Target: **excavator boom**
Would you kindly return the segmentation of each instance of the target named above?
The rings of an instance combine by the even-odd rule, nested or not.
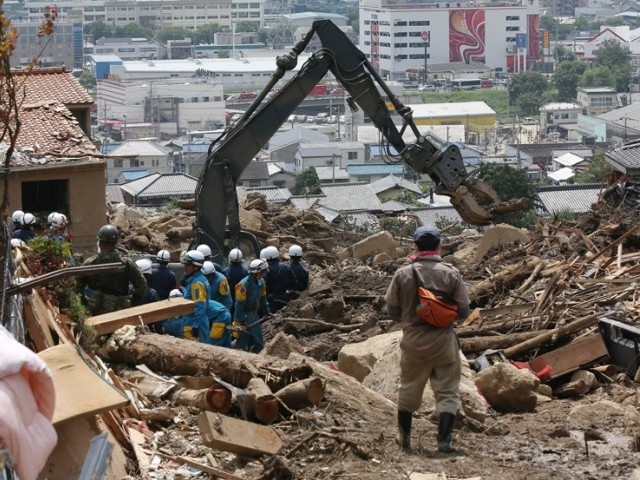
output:
[[[328,19],[313,22],[312,28],[288,55],[276,58],[277,68],[270,81],[239,120],[227,129],[219,141],[212,144],[196,190],[196,214],[195,234],[196,242],[210,245],[218,260],[222,259],[227,234],[231,246],[236,246],[240,236],[240,226],[235,186],[243,171],[261,149],[286,121],[313,88],[330,70],[349,95],[348,103],[352,109],[361,108],[382,134],[390,146],[388,150],[397,162],[403,161],[420,173],[427,173],[436,184],[436,192],[451,197],[452,203],[465,222],[475,225],[489,224],[497,214],[522,209],[526,204],[523,199],[503,204],[490,186],[468,176],[458,146],[445,143],[435,137],[421,135],[412,118],[412,111],[395,96],[359,49],[354,46],[339,28]],[[299,54],[303,52],[314,34],[318,36],[322,45],[284,86],[268,100],[262,102],[286,72],[295,68]],[[382,90],[404,122],[401,131],[397,128],[378,87]],[[403,134],[408,127],[417,138],[414,143],[404,143]],[[229,227],[226,234],[227,218]]]

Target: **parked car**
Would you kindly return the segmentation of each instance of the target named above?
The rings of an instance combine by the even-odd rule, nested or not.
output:
[[[332,89],[330,93],[333,95],[341,95],[345,94],[345,89],[341,87],[337,87],[337,88]]]
[[[422,84],[424,85],[420,85],[418,88],[419,91],[435,91],[436,88],[435,85],[431,84]]]

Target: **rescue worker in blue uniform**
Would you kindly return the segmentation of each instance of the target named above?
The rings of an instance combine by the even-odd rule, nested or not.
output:
[[[205,261],[211,261],[215,267],[215,271],[224,275],[224,268],[220,264],[213,262],[213,257],[211,249],[208,245],[204,244],[199,244],[195,249],[199,251],[204,255]]]
[[[143,275],[147,283],[144,294],[142,304],[146,304],[156,302],[160,300],[158,293],[154,288],[149,285],[149,281],[152,270],[152,262],[148,259],[140,259],[135,262],[137,267]],[[151,332],[162,334],[162,322],[155,322],[148,325]],[[130,293],[132,293],[132,286],[130,286]]]
[[[264,346],[262,327],[259,321],[263,316],[269,313],[269,307],[267,299],[265,280],[262,278],[267,268],[266,262],[259,259],[253,259],[249,266],[249,274],[236,285],[235,294],[235,305],[233,326],[244,328],[243,331],[238,332],[236,341],[235,348],[255,353],[259,353]]]
[[[210,299],[214,300],[224,305],[229,310],[232,308],[233,302],[228,281],[226,277],[221,273],[215,270],[214,264],[210,261],[205,261],[202,268],[202,271],[209,282],[210,288]]]
[[[154,268],[148,280],[148,284],[156,290],[161,300],[168,299],[171,291],[176,288],[176,277],[174,272],[169,268],[170,254],[167,250],[161,250],[157,253],[156,257],[158,264],[156,268]]]
[[[185,286],[183,292],[183,298],[191,300],[195,303],[193,313],[184,316],[183,334],[183,338],[189,340],[201,341],[206,340],[209,335],[209,321],[207,315],[207,303],[209,299],[209,284],[201,269],[204,263],[204,257],[200,251],[192,250],[186,253],[181,261],[185,269]]]
[[[33,231],[33,227],[36,223],[36,218],[33,214],[29,213],[25,213],[21,219],[20,228],[14,231],[13,238],[17,238],[24,241],[26,243],[33,238],[37,236],[36,232]]]
[[[163,333],[179,338],[183,338],[184,334],[184,316],[180,316],[164,320],[162,324]],[[170,291],[168,299],[177,298],[183,298],[183,293],[177,288]]]
[[[242,263],[243,256],[241,250],[236,247],[229,252],[228,259],[229,264],[224,273],[228,280],[232,297],[235,301],[235,286],[248,274],[248,270]]]
[[[209,300],[207,303],[207,315],[209,322],[209,334],[204,343],[228,348],[231,347],[232,341],[232,332],[227,328],[231,323],[231,314],[228,308],[219,302],[214,300]]]
[[[285,307],[289,300],[289,291],[297,291],[297,280],[295,274],[288,265],[280,262],[278,249],[274,246],[270,246],[265,249],[264,255],[268,263],[268,269],[265,275],[265,279],[267,290],[267,298],[270,308],[272,314]]]
[[[290,294],[290,299],[298,298],[300,292],[307,290],[309,285],[309,272],[302,263],[303,249],[298,245],[292,245],[289,249],[290,267],[296,277],[296,288]]]

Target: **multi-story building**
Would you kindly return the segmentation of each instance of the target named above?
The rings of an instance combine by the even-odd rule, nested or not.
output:
[[[190,130],[205,130],[225,126],[225,104],[223,99],[222,86],[202,83],[153,82],[126,84],[110,80],[98,80],[97,85],[97,112],[99,123],[106,124],[111,120],[118,120],[129,124],[148,123],[153,125],[157,133],[175,134]]]
[[[55,28],[55,34],[48,37],[38,37],[40,22],[16,22],[11,25],[19,32],[15,50],[10,60],[12,68],[26,65],[34,58],[39,58],[39,65],[43,67],[64,66],[70,70],[83,67],[83,40],[81,24],[62,21],[56,21]]]
[[[589,116],[597,116],[612,110],[618,108],[618,98],[616,90],[610,87],[579,87],[577,90],[577,100],[582,106],[583,114]]]
[[[551,132],[559,132],[560,125],[574,125],[578,123],[578,117],[582,112],[582,107],[579,103],[573,102],[549,102],[540,107],[540,132],[545,135]]]
[[[195,30],[205,24],[216,23],[223,27],[231,28],[232,23],[243,21],[254,21],[263,24],[264,0],[182,0],[178,3],[164,0],[61,0],[56,2],[61,20],[70,19],[84,23],[99,21],[115,26],[123,26],[133,23],[155,30],[167,27],[177,27]],[[24,0],[31,20],[37,21],[41,18],[46,6],[52,3],[46,0]]]
[[[85,45],[84,50],[85,56],[94,55],[117,55],[122,60],[136,60],[164,58],[166,55],[166,48],[156,41],[143,38],[100,38],[93,44],[89,44]]]
[[[472,1],[449,3],[433,0],[361,0],[359,9],[360,39],[360,48],[380,74],[393,80],[402,78],[407,70],[425,66],[428,71],[428,63],[469,62],[473,61],[483,63],[499,71],[525,71],[529,64],[540,60],[539,0],[509,0],[497,3]]]

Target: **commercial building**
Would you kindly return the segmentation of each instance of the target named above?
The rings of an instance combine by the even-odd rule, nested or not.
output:
[[[360,39],[360,48],[382,76],[394,80],[404,77],[407,70],[431,63],[466,62],[479,62],[499,71],[524,71],[532,63],[540,60],[539,4],[537,0],[517,1],[512,0],[497,3],[470,1],[448,3],[429,0],[361,0],[359,5]]]

